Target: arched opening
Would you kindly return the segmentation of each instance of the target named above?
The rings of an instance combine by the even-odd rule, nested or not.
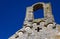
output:
[[[39,18],[43,18],[44,17],[43,8],[43,4],[35,4],[37,5],[33,6],[33,10],[34,16],[35,19]]]

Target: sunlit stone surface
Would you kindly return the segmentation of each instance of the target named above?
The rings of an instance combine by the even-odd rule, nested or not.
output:
[[[27,7],[25,20],[23,26],[23,28],[19,30],[13,35],[9,38],[7,39],[60,39],[60,25],[58,23],[57,25],[52,14],[51,5],[52,4],[48,3],[38,2],[38,3],[31,5],[33,6]],[[39,9],[44,9],[44,18],[34,19],[34,17],[33,12]]]

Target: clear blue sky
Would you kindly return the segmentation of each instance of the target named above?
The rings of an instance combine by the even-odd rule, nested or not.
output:
[[[0,39],[8,39],[8,37],[9,37],[13,34],[18,30],[21,28],[22,28],[23,23],[25,16],[26,12],[26,8],[27,6],[31,6],[33,4],[37,2],[41,2],[41,0],[0,0]],[[53,13],[56,23],[60,24],[60,1],[58,0],[42,0],[42,2],[51,2],[52,6],[52,9]],[[39,16],[40,16],[40,15],[39,14]],[[42,15],[41,14],[41,16],[42,16]]]

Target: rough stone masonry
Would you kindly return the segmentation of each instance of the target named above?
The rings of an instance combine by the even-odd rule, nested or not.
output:
[[[23,28],[19,30],[13,35],[9,38],[7,39],[60,39],[60,25],[58,23],[57,25],[52,14],[51,4],[49,3],[39,2],[34,4],[33,5],[26,8],[26,16],[23,24]],[[43,9],[44,13],[44,18],[42,18],[34,19],[34,13],[33,12],[39,9]]]

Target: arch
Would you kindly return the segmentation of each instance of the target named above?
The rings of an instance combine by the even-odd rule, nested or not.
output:
[[[44,18],[44,9],[43,5],[44,7],[43,3],[38,3],[33,5],[33,9],[34,19],[40,18]],[[37,15],[38,15],[38,16],[37,17]]]
[[[43,4],[37,4],[33,6],[33,12],[39,9],[43,9]]]
[[[37,18],[45,18],[49,19],[54,20],[52,13],[51,6],[51,4],[49,3],[40,2],[36,3],[31,6],[27,7],[26,15],[26,19],[25,20],[29,19],[27,20],[29,20],[31,19],[29,18],[34,19],[34,12],[40,10],[38,9],[43,9],[43,16],[42,14],[43,17],[38,16],[40,17]],[[38,13],[35,14],[38,15]],[[41,15],[40,12],[39,14]]]

